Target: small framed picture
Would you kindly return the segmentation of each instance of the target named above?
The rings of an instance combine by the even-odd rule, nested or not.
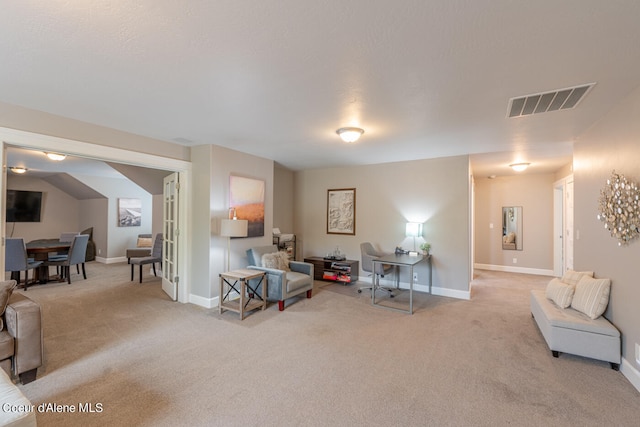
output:
[[[356,188],[349,188],[347,189],[329,189],[327,199],[327,234],[334,234],[355,235],[356,229]]]
[[[141,226],[141,217],[142,205],[140,199],[128,198],[118,198],[118,225],[121,227],[137,226]]]

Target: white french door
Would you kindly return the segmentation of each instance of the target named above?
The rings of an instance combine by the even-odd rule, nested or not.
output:
[[[179,173],[174,173],[164,178],[163,203],[163,234],[164,238],[163,243],[162,280],[162,289],[175,301],[177,301],[178,293],[179,276],[178,271],[178,238],[180,233],[178,217],[179,209]]]

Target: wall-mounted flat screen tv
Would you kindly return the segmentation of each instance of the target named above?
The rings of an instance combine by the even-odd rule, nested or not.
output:
[[[41,220],[42,192],[36,191],[7,190],[6,199],[6,222],[40,222]]]

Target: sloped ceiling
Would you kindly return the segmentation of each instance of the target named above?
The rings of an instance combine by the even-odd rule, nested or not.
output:
[[[42,179],[66,193],[79,200],[92,199],[106,199],[106,197],[92,188],[84,184],[75,178],[65,173],[59,173],[47,176]]]
[[[172,172],[162,170],[145,168],[115,163],[109,162],[105,163],[135,183],[149,193],[153,195],[159,195],[163,194],[163,179]]]
[[[17,166],[26,168],[28,176],[43,179],[63,191],[78,199],[106,198],[103,195],[81,182],[76,176],[88,175],[109,178],[128,179],[153,195],[162,194],[163,188],[163,178],[172,172],[167,171],[107,162],[68,155],[64,161],[50,161],[43,152],[15,147],[7,147],[7,167]]]

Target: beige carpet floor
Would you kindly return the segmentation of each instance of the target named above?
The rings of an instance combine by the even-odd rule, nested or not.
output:
[[[549,278],[478,270],[469,301],[417,294],[413,316],[371,306],[369,295],[356,293],[358,284],[347,286],[317,282],[312,299],[292,298],[281,313],[275,303],[241,321],[236,313],[171,302],[160,288],[160,280],[146,274],[144,283],[130,282],[127,264],[87,264],[88,280],[74,275],[72,284],[53,284],[31,287],[26,294],[43,305],[45,362],[35,382],[19,387],[34,404],[53,403],[73,407],[90,402],[100,413],[37,413],[39,426],[432,426],[545,426],[636,426],[640,415],[640,394],[621,373],[610,369],[608,363],[567,355],[553,359],[529,312],[529,289],[544,287]]]

